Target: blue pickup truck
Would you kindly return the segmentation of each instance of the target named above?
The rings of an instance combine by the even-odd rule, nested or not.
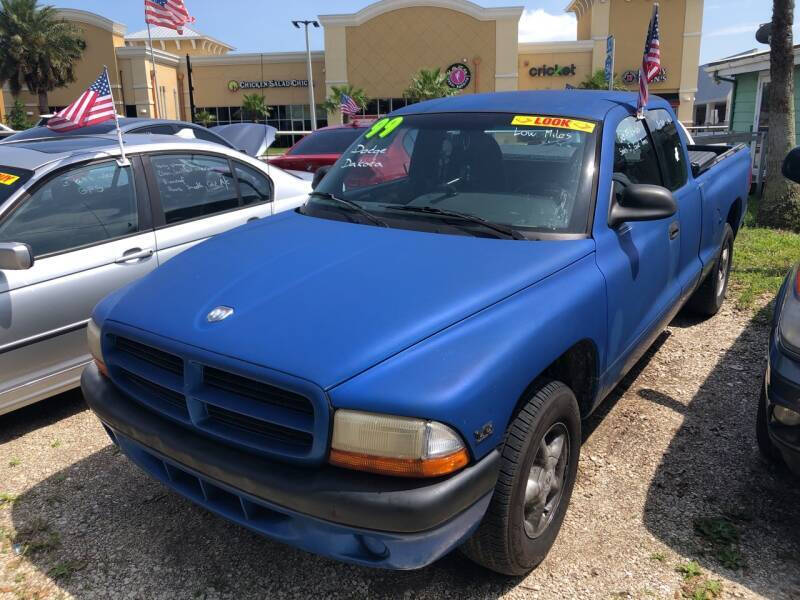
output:
[[[412,105],[375,122],[332,166],[301,209],[244,226],[193,248],[98,304],[87,331],[95,363],[84,371],[82,387],[88,403],[124,454],[156,479],[213,512],[289,545],[352,563],[393,569],[419,569],[459,546],[474,561],[506,575],[524,574],[544,559],[561,526],[576,478],[583,420],[598,406],[684,304],[707,317],[717,312],[725,298],[735,238],[746,210],[751,157],[746,146],[689,146],[668,102],[653,97],[643,120],[636,117],[634,94],[579,91],[470,94]]]

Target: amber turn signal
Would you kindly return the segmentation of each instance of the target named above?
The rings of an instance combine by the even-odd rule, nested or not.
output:
[[[469,460],[467,452],[464,448],[446,456],[425,459],[394,458],[374,456],[332,449],[330,455],[329,462],[333,465],[346,468],[393,476],[426,478],[444,476],[459,470],[468,464]]]

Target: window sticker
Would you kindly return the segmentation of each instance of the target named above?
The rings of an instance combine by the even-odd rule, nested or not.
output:
[[[403,121],[403,117],[396,117],[392,118],[383,118],[376,122],[365,135],[365,139],[370,139],[377,134],[379,138],[384,138],[391,134]]]
[[[0,184],[9,186],[15,183],[15,182],[21,178],[18,176],[0,172]]]
[[[596,127],[594,123],[568,118],[531,115],[518,115],[513,118],[511,125],[532,126],[547,126],[584,132],[589,133],[593,133]]]

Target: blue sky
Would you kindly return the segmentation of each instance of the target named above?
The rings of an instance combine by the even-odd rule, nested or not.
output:
[[[291,27],[291,19],[311,19],[320,14],[351,12],[370,4],[371,0],[297,0],[293,1],[261,0],[185,0],[189,10],[197,18],[196,29],[235,46],[237,51],[250,52],[292,51],[304,49],[303,33]],[[760,46],[753,38],[758,24],[771,20],[771,3],[767,0],[705,0],[701,63]],[[569,0],[537,0],[533,1],[495,0],[475,0],[482,6],[524,5],[526,10],[520,25],[520,37],[525,41],[546,41],[560,39],[575,39],[574,19],[563,11]],[[127,25],[129,33],[144,28],[142,0],[43,0],[43,3],[92,11]],[[323,37],[320,29],[312,32],[312,45],[313,49],[323,49]]]

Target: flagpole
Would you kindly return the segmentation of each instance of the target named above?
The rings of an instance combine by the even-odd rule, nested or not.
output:
[[[117,162],[120,167],[130,166],[131,162],[127,159],[124,147],[123,138],[119,123],[116,107],[113,94],[113,91],[110,86],[110,78],[109,78],[107,66],[104,65],[104,74],[109,84],[109,91],[111,95],[114,118],[115,122],[118,141],[120,147],[121,155],[120,159]]]
[[[151,83],[153,87],[154,97],[154,113],[156,118],[159,118],[158,99],[158,88],[155,59],[154,54],[153,43],[151,33],[150,23],[148,21],[147,25],[148,37],[150,48],[151,61],[152,65],[151,78]]]

